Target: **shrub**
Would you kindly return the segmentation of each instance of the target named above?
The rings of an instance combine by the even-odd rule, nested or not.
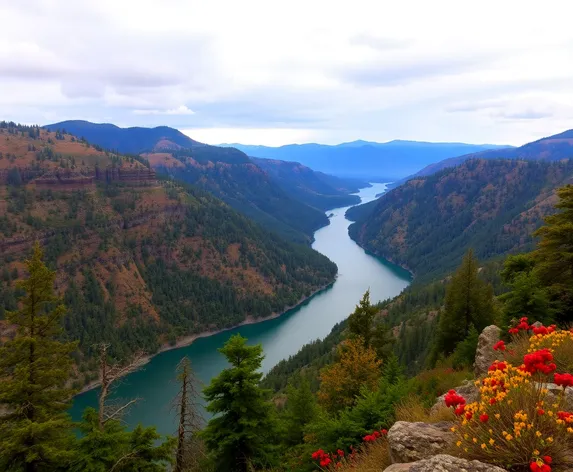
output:
[[[446,397],[446,404],[454,409],[459,418],[458,425],[452,428],[457,437],[456,444],[462,456],[497,465],[512,471],[534,471],[547,472],[570,466],[573,460],[573,413],[566,411],[564,390],[560,395],[553,395],[545,388],[548,381],[553,381],[564,388],[573,384],[573,377],[561,370],[570,366],[573,361],[569,356],[573,349],[573,332],[558,330],[554,327],[538,329],[529,337],[523,334],[532,330],[525,319],[521,319],[519,330],[511,329],[516,338],[507,347],[502,342],[495,346],[502,356],[507,355],[506,359],[493,362],[485,379],[475,381],[480,388],[480,401],[465,405],[464,399],[451,390]]]

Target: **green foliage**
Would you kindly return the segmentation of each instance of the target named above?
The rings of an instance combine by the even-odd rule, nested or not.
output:
[[[460,267],[453,276],[451,281],[447,288],[444,312],[441,316],[439,323],[436,342],[436,353],[448,355],[454,351],[457,345],[467,337],[472,325],[480,332],[487,326],[493,322],[494,318],[493,288],[478,277],[478,262],[473,255],[473,251],[469,250],[465,256]]]
[[[205,399],[209,402],[207,410],[215,415],[201,434],[209,451],[211,459],[218,471],[233,471],[246,472],[251,464],[257,465],[266,464],[269,459],[267,455],[274,428],[271,416],[271,405],[267,398],[267,392],[258,386],[262,375],[259,371],[263,357],[261,345],[247,346],[246,339],[237,334],[231,337],[220,351],[232,366],[223,370],[204,390]]]
[[[70,374],[72,363],[70,355],[76,348],[77,343],[64,343],[59,340],[61,322],[66,310],[54,293],[53,288],[56,275],[45,266],[40,246],[36,243],[32,257],[26,263],[29,278],[16,283],[26,294],[20,299],[20,309],[6,313],[7,321],[17,325],[17,333],[14,339],[7,341],[0,349],[0,405],[8,409],[0,424],[0,469],[36,471],[65,466],[72,459],[71,446],[73,438],[70,419],[66,411],[69,407],[72,391],[65,386]]]
[[[534,254],[534,259],[536,263],[536,272],[542,285],[546,287],[551,300],[557,305],[559,322],[573,322],[573,240],[571,236],[573,232],[573,185],[566,185],[558,190],[559,202],[555,205],[559,212],[545,219],[546,224],[537,231],[535,235],[542,238]]]
[[[506,260],[502,276],[503,281],[509,287],[509,292],[502,294],[499,298],[503,303],[503,311],[502,326],[505,330],[508,326],[514,326],[520,318],[524,316],[532,320],[541,322],[548,326],[553,320],[555,311],[552,306],[546,289],[542,285],[534,268],[534,259],[529,255],[521,255],[511,256]]]
[[[370,292],[367,290],[353,312],[348,319],[348,329],[351,337],[361,337],[366,347],[370,347],[372,342],[374,317],[378,311],[377,307],[373,306],[370,301]]]
[[[476,351],[478,345],[479,333],[472,323],[471,325],[466,338],[462,341],[458,343],[452,355],[452,363],[454,368],[458,370],[465,367],[472,367],[475,359]]]
[[[283,441],[288,445],[295,445],[303,442],[304,430],[306,425],[315,419],[318,413],[318,408],[316,398],[312,392],[310,382],[304,374],[289,382],[287,389],[287,402],[282,417]]]
[[[173,462],[173,455],[175,444],[174,438],[168,438],[158,444],[161,437],[156,431],[154,427],[143,428],[140,424],[131,431],[127,431],[126,426],[117,420],[107,420],[101,430],[98,424],[98,412],[92,408],[87,408],[83,415],[83,419],[79,426],[82,436],[77,445],[77,457],[72,466],[69,470],[73,472],[107,472],[112,470],[119,472],[163,472],[167,470],[166,464]]]

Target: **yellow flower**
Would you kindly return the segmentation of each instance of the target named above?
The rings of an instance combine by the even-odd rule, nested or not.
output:
[[[493,445],[495,442],[496,441],[492,438],[491,437],[489,441],[490,445]]]
[[[535,456],[539,456],[540,454],[539,450],[535,449],[533,452],[534,457]]]
[[[457,441],[456,445],[458,446],[456,447],[460,447],[462,443],[461,441]]]
[[[487,447],[488,446],[484,443],[482,443],[481,446],[482,449],[486,449]]]
[[[552,437],[548,437],[547,440],[549,442],[553,442],[553,438]]]
[[[535,431],[537,432],[535,433],[537,437],[541,437],[542,435],[543,434],[539,431]]]
[[[502,416],[498,413],[497,413],[494,415],[496,419],[500,419],[500,416]]]
[[[455,432],[456,431],[456,427],[452,427],[450,428],[452,432]]]

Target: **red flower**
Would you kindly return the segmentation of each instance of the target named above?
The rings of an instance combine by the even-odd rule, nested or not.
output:
[[[517,334],[519,333],[519,329],[516,327],[514,328],[509,329],[509,333],[512,334]]]
[[[312,453],[312,456],[311,456],[313,460],[316,460],[324,456],[325,455],[324,450],[320,449]]]
[[[542,459],[546,464],[550,464],[552,463],[552,459],[551,456],[546,455],[542,457]]]
[[[455,390],[449,390],[447,394],[445,395],[444,400],[447,407],[455,407],[466,404],[466,399],[461,396],[457,394]]]
[[[328,457],[324,457],[320,462],[320,466],[322,467],[326,467],[331,463],[331,459]]]
[[[498,351],[505,351],[506,349],[505,343],[503,340],[499,340],[493,347],[493,350]]]
[[[524,355],[524,370],[533,374],[539,371],[545,374],[549,374],[556,369],[556,365],[552,363],[553,359],[552,353],[546,348]]]
[[[561,411],[560,410],[557,414],[558,418],[561,420],[569,422],[573,421],[573,413]]]
[[[554,373],[554,383],[565,388],[568,387],[572,387],[573,385],[573,375],[567,373],[563,374]]]
[[[488,370],[490,371],[494,371],[498,370],[501,371],[505,371],[507,368],[507,363],[505,362],[495,362],[493,363],[492,363]]]
[[[388,431],[386,429],[382,429],[380,432],[383,434],[381,435],[387,435]]]
[[[547,464],[541,464],[541,465],[536,461],[530,463],[530,470],[533,472],[551,472],[551,467]]]
[[[466,420],[470,421],[472,419],[473,415],[473,413],[471,412],[467,412],[465,416],[466,418]]]
[[[540,408],[540,409],[537,410],[538,415],[540,415],[540,416],[545,414],[545,411],[544,410]]]
[[[493,405],[498,402],[497,401],[495,398],[491,398],[490,401],[490,405]]]
[[[479,418],[482,423],[486,423],[489,419],[489,416],[486,414],[481,414]]]
[[[345,454],[343,450],[339,449],[338,448],[337,452],[340,457],[344,457],[344,453]]]
[[[373,435],[367,435],[363,437],[363,441],[368,442],[374,442],[376,439],[377,438]]]
[[[536,335],[547,335],[548,333],[548,328],[547,328],[543,326],[538,326],[540,327],[533,327],[533,334]]]
[[[459,406],[455,408],[454,412],[457,416],[461,416],[464,413],[465,409],[465,405],[459,405]]]

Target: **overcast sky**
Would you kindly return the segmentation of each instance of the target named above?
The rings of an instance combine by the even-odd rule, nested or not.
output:
[[[43,124],[69,119],[111,122],[121,126],[174,126],[198,140],[210,143],[234,142],[274,145],[296,142],[336,143],[358,139],[382,141],[398,139],[520,144],[573,127],[573,1],[483,0],[479,2],[427,0],[411,1],[233,0],[0,0],[0,119]]]

